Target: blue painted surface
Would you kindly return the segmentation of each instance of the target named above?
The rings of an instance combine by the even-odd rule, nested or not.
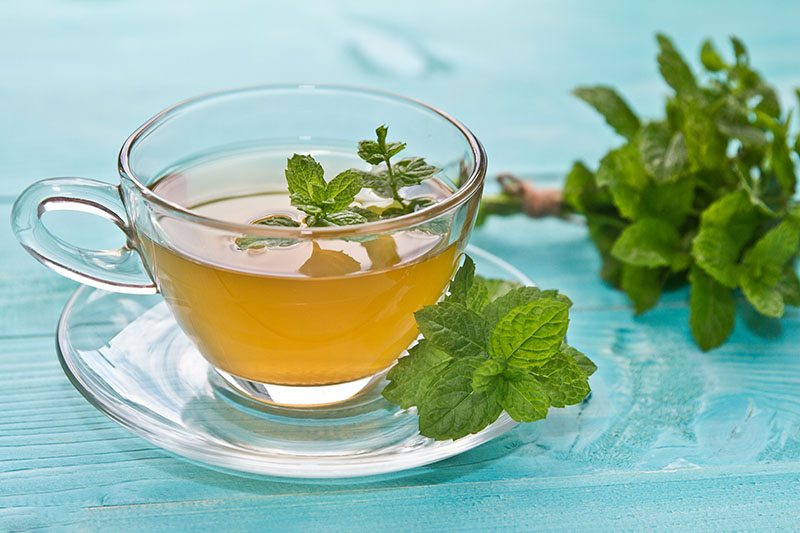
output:
[[[525,425],[471,452],[393,479],[307,484],[243,479],[197,467],[170,456],[122,429],[89,406],[68,383],[56,361],[52,335],[59,312],[75,284],[39,266],[18,247],[7,229],[0,235],[0,530],[39,528],[181,530],[444,528],[485,529],[795,529],[800,523],[800,311],[792,308],[780,323],[741,316],[731,341],[706,355],[693,346],[687,330],[686,291],[670,292],[655,310],[634,318],[623,296],[598,281],[598,260],[580,224],[514,218],[491,220],[472,241],[513,263],[542,286],[562,289],[576,301],[569,340],[599,363],[591,398],[585,405],[553,411],[545,421]],[[755,65],[778,86],[787,104],[800,79],[797,61],[799,7],[798,3],[696,2],[651,3],[503,2],[489,10],[481,3],[416,1],[366,8],[364,2],[160,2],[52,0],[4,4],[0,10],[0,218],[5,217],[16,194],[32,180],[53,175],[79,175],[115,181],[115,154],[127,134],[156,111],[185,97],[229,86],[282,81],[320,81],[365,85],[403,93],[441,107],[467,123],[486,144],[492,171],[560,172],[577,156],[593,163],[616,140],[597,116],[567,94],[577,84],[612,82],[645,114],[657,114],[665,91],[655,69],[653,31],[666,30],[686,52],[694,52],[704,36],[740,35],[750,47]],[[93,221],[75,220],[73,232],[83,237],[96,231]]]

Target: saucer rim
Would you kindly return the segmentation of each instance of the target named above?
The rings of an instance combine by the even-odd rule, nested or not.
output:
[[[153,428],[164,426],[142,416],[125,416],[126,411],[140,415],[142,411],[137,411],[123,404],[116,406],[107,403],[93,393],[92,386],[81,380],[80,370],[73,369],[68,360],[73,358],[67,342],[69,316],[79,299],[86,293],[107,291],[82,284],[70,297],[59,318],[55,342],[58,359],[63,371],[74,388],[96,409],[136,435],[172,454],[197,465],[238,475],[276,478],[290,478],[299,480],[361,478],[401,472],[428,465],[465,452],[489,441],[507,432],[519,424],[503,412],[497,420],[479,432],[454,441],[439,441],[432,446],[397,456],[398,461],[387,461],[385,457],[363,456],[342,456],[314,457],[313,460],[287,461],[286,457],[275,460],[275,456],[245,454],[228,447],[228,443],[215,442],[213,448],[187,439],[164,438],[170,431],[157,431]],[[466,253],[491,263],[525,285],[535,285],[527,276],[514,266],[494,255],[474,245],[467,245]],[[154,295],[142,295],[145,299]],[[129,298],[137,295],[124,294]]]

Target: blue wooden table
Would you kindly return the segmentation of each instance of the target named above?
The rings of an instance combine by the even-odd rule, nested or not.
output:
[[[518,428],[475,450],[399,477],[358,482],[301,483],[244,479],[211,471],[172,457],[98,413],[72,388],[57,363],[53,333],[60,310],[77,285],[40,266],[17,245],[7,227],[0,240],[0,530],[49,528],[91,530],[308,530],[455,529],[795,529],[800,527],[800,310],[792,308],[779,324],[740,313],[733,338],[720,349],[702,354],[688,336],[686,290],[669,293],[653,311],[635,319],[624,297],[598,280],[598,259],[580,224],[512,218],[491,220],[472,241],[514,264],[542,286],[562,289],[576,302],[569,341],[598,362],[591,399],[583,405],[552,412],[546,420]],[[667,31],[693,60],[702,38],[737,34],[748,43],[755,63],[793,106],[791,87],[799,85],[800,4],[787,2],[754,3],[742,1],[645,3],[503,2],[409,1],[395,4],[348,1],[263,2],[35,0],[0,4],[0,210],[6,219],[13,199],[30,182],[47,176],[72,175],[116,181],[115,155],[126,135],[155,112],[183,98],[215,89],[260,83],[302,81],[359,84],[406,94],[447,110],[470,126],[485,144],[493,173],[504,170],[551,175],[554,182],[576,157],[593,163],[616,140],[597,116],[567,93],[574,85],[601,82],[616,84],[642,114],[657,115],[666,91],[655,70],[654,31]],[[117,233],[82,215],[63,216],[60,234],[86,245],[119,246]]]

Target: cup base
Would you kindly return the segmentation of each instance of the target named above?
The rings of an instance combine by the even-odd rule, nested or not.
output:
[[[247,380],[233,375],[219,369],[213,370],[221,379],[221,384],[236,394],[257,402],[282,407],[307,407],[333,405],[347,401],[365,392],[381,381],[388,372],[388,369],[374,375],[344,383],[315,386],[292,386],[272,384]]]

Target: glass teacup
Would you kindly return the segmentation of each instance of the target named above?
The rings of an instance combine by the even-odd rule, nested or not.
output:
[[[380,92],[344,87],[308,86],[264,86],[217,93],[185,101],[153,117],[126,140],[119,155],[119,186],[78,178],[52,178],[35,183],[23,192],[13,207],[12,224],[19,241],[34,257],[65,276],[105,290],[144,294],[160,292],[182,330],[225,381],[239,393],[261,401],[281,405],[317,405],[345,401],[378,382],[418,335],[413,312],[439,300],[456,268],[474,222],[485,177],[486,158],[481,144],[467,128],[445,113],[412,100]],[[356,141],[370,137],[380,124],[389,125],[389,140],[405,141],[407,154],[420,157],[443,170],[411,193],[435,199],[433,204],[399,217],[350,226],[330,227],[283,227],[252,224],[266,213],[274,214],[291,209],[283,169],[292,153],[311,154],[324,166],[327,180],[349,167],[370,168],[356,156]],[[50,208],[91,212],[112,220],[127,236],[127,246],[116,250],[87,250],[67,243],[50,233],[40,219]],[[241,247],[245,240],[259,245]]]

